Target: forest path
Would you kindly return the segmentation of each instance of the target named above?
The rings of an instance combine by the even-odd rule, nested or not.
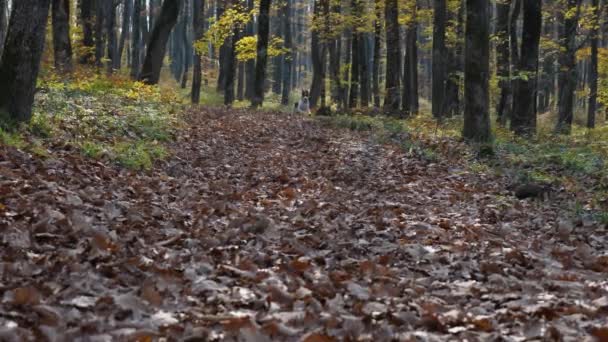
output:
[[[180,132],[171,147],[175,154],[148,173],[130,172],[67,154],[61,159],[41,161],[12,150],[3,151],[1,193],[5,194],[0,274],[0,336],[56,336],[60,341],[95,335],[100,339],[201,336],[206,339],[255,341],[276,340],[330,341],[348,336],[364,340],[417,339],[428,341],[459,339],[488,340],[509,334],[517,339],[565,336],[581,342],[596,327],[607,326],[608,289],[605,229],[579,226],[560,219],[556,203],[519,201],[505,193],[503,179],[467,171],[462,163],[430,162],[410,157],[397,147],[377,145],[371,135],[326,127],[310,119],[278,113],[250,113],[244,110],[209,109],[188,113],[189,127]]]

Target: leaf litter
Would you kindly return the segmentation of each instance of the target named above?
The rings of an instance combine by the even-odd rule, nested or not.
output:
[[[84,158],[68,148],[56,147],[51,158],[41,159],[8,147],[0,148],[0,340],[15,341],[138,341],[165,340],[304,341],[378,340],[427,341],[466,340],[506,340],[608,341],[608,255],[606,251],[606,227],[569,221],[558,198],[550,201],[517,200],[505,190],[507,181],[499,176],[469,173],[460,160],[430,161],[409,154],[395,146],[379,144],[367,133],[335,129],[310,120],[277,113],[251,113],[244,110],[206,109],[187,113],[190,128],[184,128],[170,147],[173,156],[157,162],[150,172],[129,171],[111,164]]]

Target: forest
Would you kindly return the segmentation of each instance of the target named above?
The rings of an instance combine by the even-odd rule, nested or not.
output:
[[[608,3],[604,0],[0,0],[0,341],[305,341],[608,341]]]

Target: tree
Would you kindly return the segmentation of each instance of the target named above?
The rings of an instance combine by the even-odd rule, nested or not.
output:
[[[250,102],[253,98],[255,81],[255,59],[251,58],[245,62],[245,96]],[[250,20],[246,25],[245,32],[245,36],[254,36],[255,31],[254,28],[254,21]],[[247,11],[250,12],[254,9],[254,0],[246,0],[247,4]]]
[[[4,47],[3,59],[0,63],[0,114],[10,120],[19,121],[26,121],[30,120],[40,62],[44,47],[44,43],[50,0],[20,0],[14,2]]]
[[[400,43],[399,25],[398,20],[398,0],[386,0],[385,9],[386,37],[387,54],[386,77],[386,95],[384,105],[384,111],[392,115],[398,115],[400,107],[400,66],[401,62]]]
[[[517,135],[530,135],[536,132],[536,105],[535,101],[537,92],[537,81],[539,50],[542,22],[542,2],[538,1],[524,1],[524,18],[521,43],[521,54],[518,66],[519,74],[516,79],[517,84],[514,99],[514,104],[511,122],[511,128]]]
[[[382,58],[381,53],[382,25],[381,19],[382,15],[382,11],[381,0],[375,0],[374,3],[375,14],[374,27],[374,43],[373,54],[374,52],[372,71],[372,86],[374,107],[379,108],[380,106],[380,83],[379,78],[381,59]]]
[[[8,1],[6,0],[0,0],[0,61],[2,58],[2,52],[4,44],[4,39],[5,39],[8,21]]]
[[[284,59],[284,68],[282,76],[282,91],[281,104],[285,106],[289,104],[289,97],[291,89],[291,75],[293,59],[294,59],[293,48],[291,25],[291,0],[285,0],[285,2],[281,9],[281,23],[283,27],[284,39],[284,46],[288,51]]]
[[[260,0],[260,11],[258,21],[258,37],[256,50],[257,52],[255,75],[254,92],[252,103],[252,107],[257,107],[262,106],[264,98],[264,82],[266,75],[266,70],[268,54],[269,30],[269,15],[271,0]]]
[[[511,90],[510,84],[510,70],[509,27],[509,21],[511,5],[511,0],[500,0],[496,2],[496,35],[497,74],[500,91],[500,97],[498,101],[496,110],[497,114],[497,119],[500,124],[504,126],[507,120],[510,116]]]
[[[589,70],[589,83],[590,93],[588,101],[587,126],[589,128],[594,128],[596,123],[596,116],[598,92],[598,58],[599,36],[601,9],[599,0],[592,0],[593,14],[590,43],[591,51]]]
[[[164,0],[160,14],[155,22],[148,44],[145,58],[140,76],[140,80],[145,83],[150,85],[157,84],[160,77],[160,73],[166,50],[166,47],[171,31],[177,22],[181,0]]]
[[[142,5],[141,0],[134,0],[133,11],[132,25],[131,48],[131,71],[130,75],[132,79],[138,79],[138,75],[140,66],[141,59],[140,58],[142,41],[141,20]]]
[[[198,104],[200,101],[200,96],[202,80],[202,55],[201,51],[196,50],[194,61],[193,70],[192,88],[191,95],[191,100],[193,104]],[[203,38],[204,30],[204,20],[203,22],[204,14],[203,12],[204,8],[204,0],[193,0],[193,25],[195,37],[194,40],[197,41]]]
[[[322,18],[323,20],[322,9],[325,6],[324,2],[329,0],[314,0],[313,21],[313,29],[311,33],[311,47],[312,67],[313,71],[312,82],[310,90],[310,102],[311,108],[315,108],[321,95],[323,83],[325,79],[324,71],[325,57],[322,39],[323,32]]]
[[[435,118],[439,119],[443,117],[444,113],[445,85],[446,77],[446,62],[445,58],[446,50],[445,42],[446,24],[446,0],[434,0],[434,19],[433,30],[432,71],[432,113]]]
[[[121,32],[119,44],[117,53],[118,57],[114,64],[116,69],[120,69],[122,62],[122,58],[126,44],[127,36],[129,35],[131,23],[133,8],[133,0],[124,0],[123,12],[122,15],[123,15],[121,28]],[[133,39],[133,37],[130,38]]]
[[[562,134],[569,134],[572,126],[574,107],[574,94],[576,87],[577,78],[576,57],[577,45],[576,40],[576,36],[580,14],[580,7],[583,0],[566,0],[566,7],[560,11],[560,22],[562,23],[560,29],[560,54],[558,60],[559,65],[558,88],[559,92],[558,111],[558,121],[556,125],[555,132]]]
[[[489,142],[491,138],[489,112],[489,75],[490,71],[489,64],[489,2],[485,0],[466,0],[466,9],[465,48],[465,107],[463,135],[465,139],[477,142]]]
[[[52,26],[54,55],[54,63],[56,68],[61,72],[66,72],[72,70],[72,49],[70,35],[70,0],[52,0]]]
[[[94,56],[93,52],[95,48],[94,29],[94,17],[93,19],[94,5],[93,0],[79,0],[80,8],[80,14],[79,18],[83,33],[82,43],[83,47],[83,52],[80,56],[79,62],[82,64],[92,64]]]
[[[412,20],[408,23],[406,28],[404,68],[404,74],[403,78],[404,80],[402,102],[402,106],[403,112],[407,115],[412,115],[418,113],[419,109],[418,76],[418,50],[417,43],[418,35],[417,6],[416,1],[412,1],[410,11],[412,14]]]

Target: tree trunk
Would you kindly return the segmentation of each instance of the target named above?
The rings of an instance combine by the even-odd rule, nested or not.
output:
[[[359,51],[360,49],[359,45],[360,35],[357,33],[353,33],[351,41],[351,68],[350,85],[349,104],[349,108],[353,108],[357,107],[357,102],[359,95],[358,93],[360,85],[360,73],[359,69],[360,65],[360,55]]]
[[[140,80],[146,84],[153,85],[159,83],[160,74],[166,50],[166,47],[171,31],[175,25],[179,14],[180,0],[164,0],[162,8],[159,16],[156,21],[149,40],[146,55],[140,76]]]
[[[106,7],[102,0],[98,0],[94,2],[96,6],[95,13],[95,61],[97,68],[101,68],[103,62],[105,42],[104,37],[104,21],[106,18]]]
[[[434,0],[434,7],[433,41],[432,62],[432,114],[437,119],[441,119],[444,114],[445,87],[446,75],[446,62],[445,58],[446,50],[445,42],[446,20],[446,14],[447,10],[446,5],[446,0]]]
[[[138,79],[138,74],[140,66],[140,56],[141,52],[140,50],[142,37],[141,36],[141,24],[140,20],[141,16],[141,0],[134,0],[132,26],[131,49],[131,59],[132,57],[131,65],[131,79]]]
[[[122,28],[119,45],[118,52],[118,58],[115,64],[116,68],[120,70],[122,63],[122,58],[124,51],[128,34],[129,34],[133,9],[133,0],[124,0],[124,2]]]
[[[414,115],[418,113],[419,109],[418,76],[418,55],[417,40],[418,32],[416,19],[417,13],[417,9],[414,3],[413,12],[413,19],[406,29],[406,36],[405,49],[406,51],[404,63],[404,80],[402,101],[403,105],[403,112],[407,115]]]
[[[497,74],[500,91],[500,97],[498,101],[496,110],[497,114],[497,120],[500,125],[505,126],[507,121],[510,116],[511,91],[510,70],[509,30],[509,17],[511,5],[511,0],[496,3],[497,16],[496,23],[496,32],[495,34],[497,42],[496,44]]]
[[[245,77],[246,81],[245,88],[245,96],[249,101],[253,100],[254,89],[255,79],[255,59],[250,59],[246,61],[245,68]],[[247,24],[245,30],[245,36],[253,36],[255,32],[254,31],[254,21],[250,20]],[[253,0],[247,0],[247,9],[249,12],[254,9],[254,5]]]
[[[223,92],[226,87],[226,66],[225,61],[227,60],[228,46],[228,39],[225,39],[219,50],[219,68],[217,84],[217,92]],[[224,14],[225,10],[225,0],[216,0],[216,20],[219,20],[222,15]]]
[[[400,40],[398,17],[398,0],[386,0],[385,10],[386,32],[387,59],[386,76],[386,94],[384,106],[384,111],[391,115],[399,115],[400,103],[400,73],[401,63]]]
[[[466,14],[465,45],[465,110],[463,135],[465,139],[477,142],[489,142],[491,138],[489,112],[489,78],[490,74],[489,61],[489,2],[485,0],[467,0]]]
[[[312,81],[310,92],[310,104],[311,108],[317,108],[317,103],[321,95],[322,85],[324,80],[323,69],[323,64],[322,45],[320,37],[322,33],[320,24],[322,19],[321,12],[324,0],[314,0],[314,10],[313,21],[316,25],[311,34],[311,48],[313,72]]]
[[[245,78],[245,66],[243,62],[238,62],[238,67],[237,80],[238,78],[237,87],[237,100],[241,101],[244,100],[244,94],[245,84],[244,86]]]
[[[282,92],[281,103],[284,107],[289,104],[289,98],[292,87],[291,84],[291,75],[293,59],[294,59],[291,27],[291,0],[286,0],[282,11],[281,22],[283,26],[284,39],[285,47],[288,51],[284,59],[284,68],[282,76]]]
[[[257,54],[255,74],[254,95],[252,102],[252,107],[258,107],[262,106],[264,98],[264,82],[266,75],[267,60],[268,54],[269,30],[269,15],[271,0],[260,0],[260,11],[258,21],[258,27]]]
[[[381,19],[382,15],[381,10],[381,0],[375,0],[375,12],[376,16],[374,24],[374,53],[372,71],[372,79],[373,97],[374,107],[378,108],[381,106],[380,99],[380,85],[379,78],[381,58],[382,58],[381,53],[382,25]]]
[[[574,106],[574,94],[576,87],[577,76],[576,63],[576,36],[580,11],[580,7],[582,0],[567,0],[567,8],[561,11],[560,22],[564,24],[561,28],[560,36],[562,45],[560,48],[558,85],[559,91],[558,114],[558,121],[556,125],[556,132],[562,134],[570,134],[572,125]],[[569,14],[565,15],[562,11],[567,11]],[[576,11],[576,14],[571,14]]]
[[[70,35],[70,4],[69,0],[52,0],[52,27],[54,56],[54,64],[56,69],[60,72],[68,72],[72,70],[72,51]]]
[[[196,51],[194,60],[191,99],[193,104],[200,104],[200,96],[202,81],[202,55],[200,51]],[[198,40],[202,38],[204,33],[204,0],[193,0],[193,18],[194,40]]]
[[[539,50],[542,22],[542,3],[538,1],[524,1],[524,18],[521,51],[521,55],[518,68],[521,75],[517,80],[516,94],[514,97],[514,105],[511,123],[511,128],[516,134],[528,136],[534,134],[536,130],[536,103],[538,64]]]
[[[370,92],[369,67],[369,56],[368,52],[369,38],[368,34],[364,33],[359,33],[359,39],[358,37],[359,45],[359,70],[360,74],[359,78],[360,82],[360,104],[362,108],[366,108],[369,106]]]
[[[115,5],[113,1],[107,1],[105,4],[107,7],[105,11],[106,16],[105,20],[106,26],[105,31],[106,29],[107,55],[107,71],[110,75],[116,67],[116,63],[118,58],[118,48],[116,32],[116,9]]]
[[[9,121],[26,122],[30,120],[34,98],[36,82],[40,66],[40,62],[44,47],[45,36],[50,0],[20,0],[14,2],[4,47],[3,59],[0,63],[0,115],[5,116]]]
[[[94,0],[79,0],[80,8],[80,14],[79,18],[83,33],[83,38],[82,42],[83,48],[83,54],[79,58],[79,64],[92,64],[93,62],[95,46],[94,31],[94,26],[95,22],[93,16],[94,11],[95,7]]]
[[[601,9],[599,5],[599,0],[592,0],[592,5],[594,8],[593,28],[591,32],[591,39],[590,43],[591,47],[591,54],[589,70],[589,81],[590,95],[588,101],[587,126],[589,128],[595,128],[596,120],[597,101],[598,89],[598,58],[599,36],[599,32]]]
[[[7,27],[8,21],[8,1],[6,0],[0,0],[0,60],[1,62],[3,50],[6,33],[8,26]]]

